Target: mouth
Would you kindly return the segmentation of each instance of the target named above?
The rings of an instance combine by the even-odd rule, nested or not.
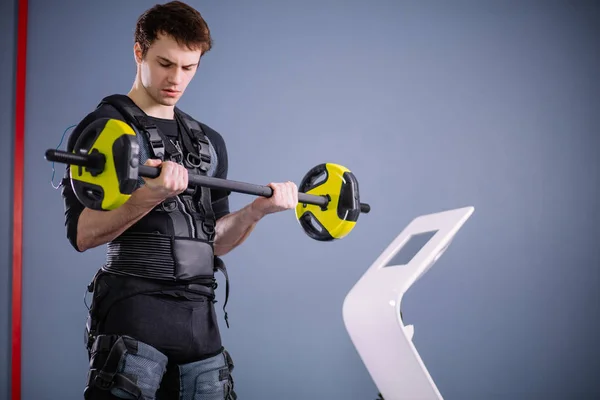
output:
[[[168,96],[174,97],[178,95],[181,92],[179,91],[178,91],[170,89],[162,89],[162,92]]]

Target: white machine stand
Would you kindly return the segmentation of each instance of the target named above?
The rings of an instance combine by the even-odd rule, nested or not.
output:
[[[348,293],[343,304],[343,319],[349,336],[375,384],[385,400],[440,400],[442,397],[417,351],[412,341],[414,330],[412,325],[405,326],[400,317],[401,303],[403,296],[414,283],[435,263],[448,247],[454,237],[474,211],[474,207],[466,207],[417,217],[400,233],[368,269]]]

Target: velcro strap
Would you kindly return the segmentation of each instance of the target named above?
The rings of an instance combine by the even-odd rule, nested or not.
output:
[[[142,399],[142,393],[138,386],[134,382],[124,375],[117,372],[118,370],[120,361],[127,352],[135,353],[138,348],[129,341],[126,345],[126,339],[122,337],[117,338],[112,335],[100,335],[92,347],[92,354],[96,357],[101,353],[109,352],[103,365],[99,368],[90,368],[88,375],[88,387],[94,387],[103,390],[119,389],[131,395],[137,399]]]
[[[130,379],[122,374],[109,375],[99,370],[91,369],[88,374],[88,387],[94,387],[101,390],[109,391],[114,389],[118,389],[130,395],[134,399],[143,399],[142,393],[139,387]]]

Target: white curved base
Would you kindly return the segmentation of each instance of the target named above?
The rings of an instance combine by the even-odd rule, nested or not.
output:
[[[410,325],[405,326],[400,318],[400,308],[403,295],[439,258],[447,248],[458,231],[475,211],[472,206],[426,215],[415,218],[392,242],[368,269],[348,293],[343,304],[343,318],[348,333],[371,377],[385,400],[416,400],[443,399],[413,344],[414,326]]]

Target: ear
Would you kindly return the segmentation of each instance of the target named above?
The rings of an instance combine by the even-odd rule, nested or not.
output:
[[[134,58],[136,63],[139,64],[141,63],[143,58],[142,55],[142,51],[141,47],[137,41],[134,45]]]

